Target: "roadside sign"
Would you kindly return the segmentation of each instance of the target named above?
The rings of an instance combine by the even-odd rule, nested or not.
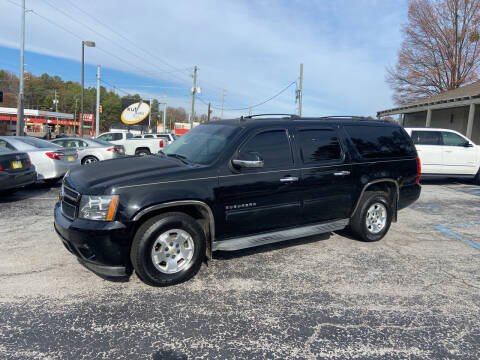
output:
[[[148,126],[150,119],[150,111],[151,111],[149,103],[142,100],[128,99],[122,99],[122,107],[121,120],[124,124],[131,125],[137,124],[139,125]]]

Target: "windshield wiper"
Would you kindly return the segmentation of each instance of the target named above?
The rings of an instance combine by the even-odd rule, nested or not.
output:
[[[175,153],[170,153],[172,154],[167,154],[165,155],[169,157],[173,157],[177,159],[178,159],[184,163],[188,165],[191,164],[184,155],[177,154]]]

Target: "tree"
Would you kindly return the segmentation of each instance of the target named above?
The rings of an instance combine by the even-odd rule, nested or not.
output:
[[[387,70],[386,80],[394,91],[393,99],[398,104],[405,104],[426,97],[438,94],[444,91],[454,89],[477,80],[480,63],[480,37],[478,29],[480,22],[480,0],[410,0],[408,14],[408,23],[403,26],[403,39],[396,66]]]

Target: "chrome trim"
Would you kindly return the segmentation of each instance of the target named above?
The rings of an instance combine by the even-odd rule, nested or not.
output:
[[[340,172],[336,172],[335,171],[334,176],[345,176],[350,175],[350,171],[341,171]]]
[[[219,241],[214,241],[212,244],[212,251],[222,250],[227,251],[232,251],[268,244],[314,235],[329,232],[341,230],[345,228],[349,223],[349,219],[342,219],[323,223],[305,226],[283,230],[230,239]]]
[[[150,206],[142,210],[135,215],[132,220],[137,221],[144,215],[150,212],[171,207],[187,205],[191,205],[200,206],[207,211],[209,224],[209,235],[207,239],[206,253],[207,257],[211,259],[212,245],[215,239],[215,222],[212,210],[207,204],[201,201],[195,200],[180,200],[176,201],[158,204]]]
[[[397,181],[393,179],[389,178],[380,178],[382,179],[377,179],[372,181],[365,184],[361,192],[353,211],[351,215],[351,217],[353,217],[358,209],[359,205],[364,193],[369,186],[377,183],[386,182],[391,182],[395,184],[396,188],[396,197],[394,207],[394,219],[396,219],[397,207],[397,206],[399,199],[399,185]]]
[[[299,180],[299,178],[297,177],[293,177],[289,176],[291,177],[285,177],[280,179],[280,182],[288,183],[289,182],[295,182]]]
[[[264,166],[264,164],[263,160],[256,160],[252,161],[237,159],[233,159],[232,162],[232,164],[237,166],[249,168],[260,168]]]

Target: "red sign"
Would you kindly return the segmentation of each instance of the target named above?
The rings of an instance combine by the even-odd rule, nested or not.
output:
[[[90,123],[94,121],[94,114],[89,114],[85,113],[84,112],[83,117],[84,122],[90,122]],[[81,114],[79,114],[78,119],[79,117],[79,121],[81,121]]]

